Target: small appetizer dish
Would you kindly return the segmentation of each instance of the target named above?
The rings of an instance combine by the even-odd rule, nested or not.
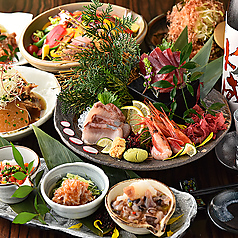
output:
[[[113,186],[109,191],[105,199],[105,206],[111,217],[120,227],[129,232],[136,234],[147,234],[151,233],[158,237],[163,235],[165,231],[167,223],[174,212],[176,207],[176,202],[175,197],[171,189],[162,183],[158,181],[151,179],[131,179],[119,183]]]
[[[80,162],[76,162],[74,163],[68,163],[60,165],[49,171],[43,179],[41,185],[41,189],[42,195],[47,204],[59,215],[65,218],[78,219],[86,217],[90,215],[96,211],[99,207],[105,196],[108,190],[109,186],[109,180],[103,170],[96,166],[92,165],[88,163]]]
[[[32,168],[30,172],[24,171],[22,167],[19,166],[14,158],[12,146],[5,146],[0,148],[0,167],[1,171],[0,176],[0,200],[5,203],[12,204],[17,203],[23,201],[26,197],[21,198],[17,197],[11,197],[19,187],[19,186],[26,185],[32,186],[31,180],[35,177],[38,170],[40,166],[40,160],[38,155],[34,151],[29,148],[22,146],[15,146],[22,156],[25,168],[27,168],[32,161]],[[15,172],[21,172],[29,174],[27,177],[21,180],[17,180],[14,176]]]
[[[39,126],[46,122],[52,114],[56,104],[57,95],[60,91],[60,87],[56,78],[54,75],[32,68],[23,66],[6,67],[2,66],[0,74],[1,85],[0,86],[0,136],[8,140],[13,141],[19,140],[28,135],[32,132],[32,125]],[[48,81],[41,80],[43,79]]]
[[[98,9],[97,14],[97,21],[90,20],[90,14],[86,7],[91,3],[85,2],[80,3],[69,4],[56,7],[45,12],[34,18],[32,22],[27,27],[21,36],[19,47],[21,53],[29,63],[38,68],[46,71],[55,72],[69,70],[73,67],[78,66],[78,61],[80,57],[77,58],[78,52],[82,52],[82,50],[92,47],[92,39],[85,34],[87,29],[90,28],[94,31],[99,24],[112,28],[116,24],[124,17],[128,17],[135,20],[132,26],[126,29],[122,28],[117,28],[123,32],[130,33],[135,39],[138,44],[142,43],[147,31],[147,24],[143,17],[126,8],[114,5],[110,5],[110,10],[107,17],[104,22],[101,22],[101,16],[109,4],[101,4],[97,5]],[[93,47],[100,47],[100,41],[98,40],[98,46],[94,45]],[[110,34],[113,34],[113,30]]]

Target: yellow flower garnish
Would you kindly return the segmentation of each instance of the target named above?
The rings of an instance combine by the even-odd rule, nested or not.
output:
[[[184,214],[181,215],[177,217],[174,217],[170,218],[170,219],[167,224],[167,225],[171,225],[172,224],[182,217]]]
[[[80,229],[82,225],[82,223],[78,223],[74,225],[73,225],[67,229]]]
[[[213,132],[211,132],[207,138],[199,145],[196,147],[201,147],[202,146],[212,139],[213,137]]]
[[[119,236],[119,232],[116,227],[115,229],[114,227],[113,233],[111,238],[118,238]]]
[[[103,230],[99,227],[98,222],[101,226],[102,224],[103,223],[99,220],[95,220],[94,223],[95,228],[96,228],[101,232],[103,233]]]
[[[173,235],[175,233],[170,230],[167,232],[167,237],[169,237]]]

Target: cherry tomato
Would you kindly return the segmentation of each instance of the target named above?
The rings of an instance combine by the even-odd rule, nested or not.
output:
[[[37,53],[39,49],[36,45],[29,45],[27,48],[27,50],[32,56],[34,52]]]
[[[33,42],[38,42],[39,41],[39,37],[34,34],[33,35],[32,33],[31,38]]]

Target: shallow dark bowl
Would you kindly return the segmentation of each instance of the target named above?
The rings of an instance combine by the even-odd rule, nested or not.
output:
[[[226,190],[220,193],[213,198],[210,203],[207,210],[210,218],[214,224],[223,230],[237,234],[238,234],[238,188],[236,189]]]

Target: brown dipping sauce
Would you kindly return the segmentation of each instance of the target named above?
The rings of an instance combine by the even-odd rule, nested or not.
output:
[[[12,102],[7,104],[6,108],[0,110],[0,132],[2,133],[11,131],[26,127],[30,124],[31,124],[40,119],[46,108],[46,102],[43,97],[42,97],[38,94],[34,92],[31,92],[36,101],[37,102],[34,102],[30,100],[27,102],[16,100]]]

